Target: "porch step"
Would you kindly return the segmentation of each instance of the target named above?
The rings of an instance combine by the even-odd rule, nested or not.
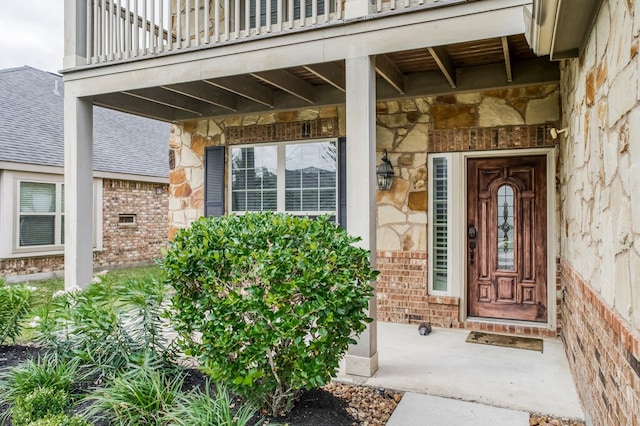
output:
[[[529,426],[529,413],[527,412],[495,407],[482,404],[409,392],[406,392],[387,423],[387,426],[509,426]]]

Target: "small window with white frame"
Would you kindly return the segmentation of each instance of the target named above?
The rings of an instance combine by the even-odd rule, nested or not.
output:
[[[274,211],[287,212],[297,215],[317,216],[323,214],[329,214],[335,217],[337,209],[337,144],[335,139],[309,142],[296,142],[232,147],[231,152],[231,178],[230,189],[231,211],[237,213],[249,211]]]
[[[17,239],[16,246],[20,248],[39,246],[60,246],[64,244],[64,185],[60,182],[43,182],[18,180],[18,201]]]
[[[65,241],[65,188],[63,176],[58,174],[15,171],[4,171],[0,186],[0,258],[14,258],[45,255],[55,255],[63,253]],[[93,245],[96,250],[102,250],[102,179],[93,179]]]

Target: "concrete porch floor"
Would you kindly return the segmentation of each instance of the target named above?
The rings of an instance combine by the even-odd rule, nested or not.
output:
[[[585,419],[561,341],[557,339],[544,338],[544,348],[542,352],[469,343],[464,342],[470,330],[435,328],[429,336],[420,336],[416,325],[395,324],[379,322],[377,335],[379,362],[379,370],[370,378],[346,375],[343,361],[337,379],[338,381],[410,392],[479,403],[488,406],[498,407],[527,412],[534,412],[574,419]],[[413,397],[398,406],[398,416],[409,414],[422,399]]]

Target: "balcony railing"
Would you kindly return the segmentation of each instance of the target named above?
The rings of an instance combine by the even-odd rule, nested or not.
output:
[[[184,50],[273,33],[314,26],[344,19],[343,6],[347,1],[366,1],[372,14],[428,4],[437,5],[439,0],[376,0],[373,4],[366,0],[87,0],[86,64],[97,64],[139,57],[151,56],[167,52]]]

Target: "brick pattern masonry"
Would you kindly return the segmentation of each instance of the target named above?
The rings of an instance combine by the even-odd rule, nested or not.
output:
[[[567,350],[568,357],[581,400],[595,424],[612,425],[640,425],[640,340],[640,334],[599,296],[581,277],[565,259],[561,262],[562,280],[566,287],[562,313],[563,321],[562,334]]]

